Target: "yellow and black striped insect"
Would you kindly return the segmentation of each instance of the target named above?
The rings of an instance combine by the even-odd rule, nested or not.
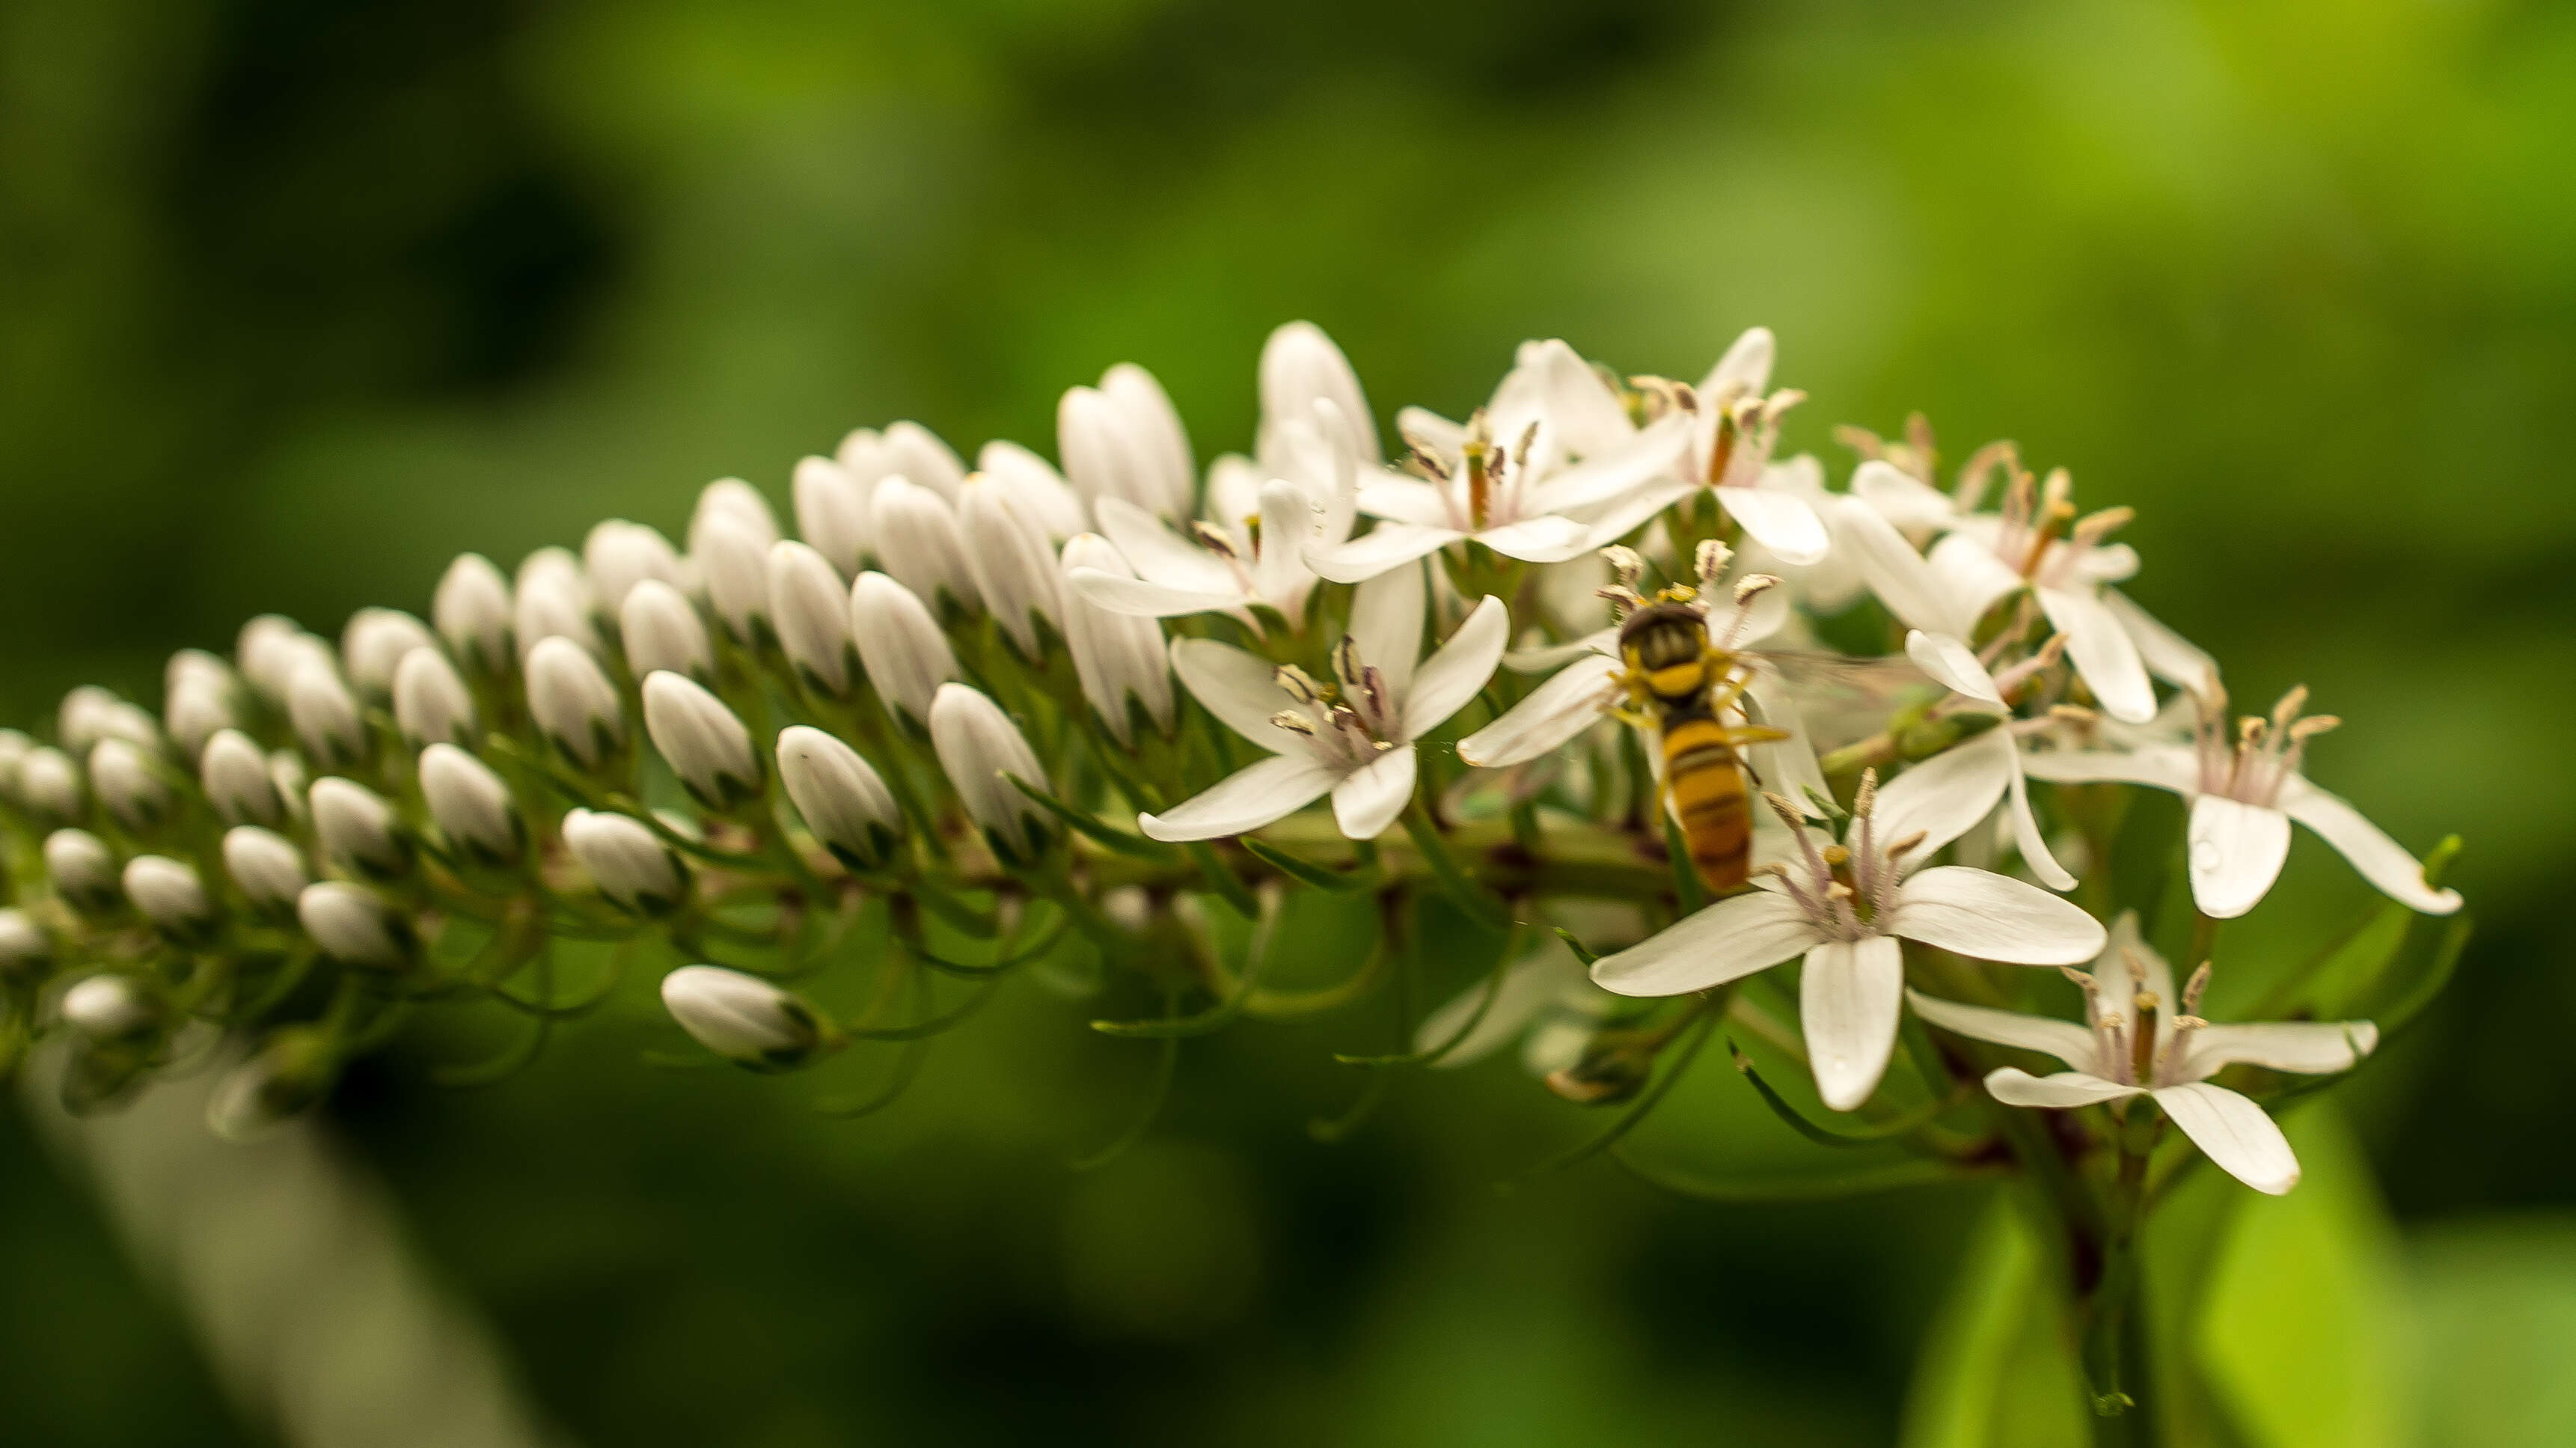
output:
[[[1747,769],[1738,751],[1744,746],[1789,738],[1787,731],[1741,723],[1741,697],[1753,678],[1749,654],[1717,646],[1710,636],[1705,607],[1683,590],[1670,590],[1660,600],[1636,609],[1622,622],[1617,639],[1626,700],[1618,715],[1646,732],[1660,757],[1660,794],[1700,879],[1713,894],[1731,893],[1748,882],[1752,837],[1752,808]]]

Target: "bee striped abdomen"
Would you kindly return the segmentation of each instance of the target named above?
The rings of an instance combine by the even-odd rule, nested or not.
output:
[[[1670,720],[1663,736],[1666,794],[1687,850],[1701,881],[1713,892],[1731,891],[1747,882],[1750,845],[1749,799],[1744,772],[1724,727],[1705,716]]]

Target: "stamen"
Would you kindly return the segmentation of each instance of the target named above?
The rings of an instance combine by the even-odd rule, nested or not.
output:
[[[2288,691],[2276,705],[2272,715],[2272,723],[2275,728],[2286,729],[2300,715],[2309,697],[2309,691],[2307,685],[2299,684]]]
[[[1436,482],[1445,483],[1450,480],[1451,470],[1446,460],[1424,443],[1407,436],[1408,462],[1416,472]]]
[[[1516,468],[1525,469],[1540,424],[1534,419],[1526,428],[1514,449],[1512,461]]]
[[[1346,633],[1333,648],[1331,656],[1332,667],[1345,693],[1354,694],[1358,692],[1363,665],[1358,657],[1355,638]]]
[[[1638,551],[1625,545],[1612,545],[1599,551],[1610,566],[1618,583],[1633,592],[1642,578],[1646,568],[1646,561]]]
[[[1297,710],[1284,710],[1271,716],[1270,723],[1283,729],[1313,738],[1318,733],[1311,717]]]
[[[1274,671],[1274,684],[1301,704],[1314,704],[1327,697],[1326,692],[1303,670],[1293,665],[1282,665]]]
[[[1894,861],[1920,846],[1928,837],[1928,830],[1918,830],[1888,845],[1886,855],[1890,861]]]
[[[2181,1009],[2185,1016],[2196,1015],[2202,998],[2211,978],[2213,962],[2204,960],[2187,981],[2182,994]]]
[[[1703,590],[1713,592],[1732,558],[1732,549],[1717,539],[1705,539],[1698,544],[1695,553],[1696,572]]]
[[[1753,574],[1740,581],[1734,591],[1734,601],[1740,606],[1747,604],[1764,592],[1780,585],[1782,580],[1776,576],[1767,574]]]
[[[1239,559],[1239,553],[1231,538],[1220,527],[1203,520],[1193,520],[1189,526],[1193,539],[1206,549],[1230,561]]]
[[[2007,439],[1984,444],[1971,456],[1958,475],[1953,492],[1953,505],[1960,513],[1972,513],[1981,505],[1994,469],[2000,465],[2009,465],[2014,472],[2019,472],[2017,445]]]
[[[1595,589],[1595,596],[1613,604],[1614,621],[1646,606],[1646,600],[1632,588],[1622,584],[1615,584]]]
[[[1866,819],[1871,815],[1878,786],[1878,772],[1873,766],[1865,769],[1856,793],[1851,813],[1857,818]]]
[[[2133,507],[2123,505],[2100,510],[2079,520],[2075,525],[2070,536],[2079,547],[2090,547],[2096,545],[2104,538],[2134,520],[2136,513]]]
[[[2340,727],[2342,722],[2338,716],[2320,715],[2300,719],[2293,724],[2288,732],[2290,739],[2295,743],[2302,743],[2307,739]]]

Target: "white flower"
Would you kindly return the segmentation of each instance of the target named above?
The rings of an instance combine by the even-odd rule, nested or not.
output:
[[[780,732],[776,753],[781,783],[815,839],[853,869],[873,870],[889,862],[903,834],[902,817],[895,799],[873,767],[847,743],[819,729],[798,724]]]
[[[490,864],[508,865],[521,857],[525,832],[507,784],[480,760],[451,744],[435,743],[424,750],[419,763],[419,778],[426,808],[452,847]]]
[[[411,615],[397,610],[371,607],[358,610],[347,623],[342,634],[341,659],[350,683],[367,698],[381,700],[389,695],[397,666],[414,648],[435,647],[436,639],[427,626]]]
[[[942,684],[959,679],[962,673],[952,649],[927,606],[918,596],[890,576],[872,571],[861,574],[851,590],[850,607],[853,635],[864,667],[887,713],[925,728],[933,698]]]
[[[536,550],[521,562],[515,581],[512,633],[523,660],[544,639],[558,636],[570,639],[582,649],[596,653],[602,645],[593,618],[594,592],[579,560],[565,548],[549,547]]]
[[[1141,705],[1157,729],[1168,735],[1174,722],[1174,696],[1161,626],[1152,619],[1104,609],[1070,584],[1077,569],[1111,577],[1134,578],[1133,571],[1107,540],[1085,532],[1067,540],[1060,558],[1067,582],[1063,633],[1083,691],[1093,710],[1121,745],[1133,744],[1129,700]]]
[[[1186,432],[1166,393],[1150,373],[1132,364],[1118,364],[1105,373],[1098,388],[1076,387],[1065,392],[1058,409],[1058,443],[1071,488],[1095,505],[1103,498],[1117,498],[1158,516],[1177,519],[1189,516],[1195,492],[1196,467]]]
[[[747,644],[753,641],[757,623],[770,617],[769,554],[778,540],[773,529],[764,535],[729,512],[707,517],[692,533],[692,556],[710,605],[736,639]]]
[[[1056,542],[1083,531],[1086,523],[1085,500],[1046,459],[1018,443],[997,440],[986,443],[977,456],[977,472],[1000,488],[1041,524],[1048,539]],[[1192,473],[1185,437],[1182,441],[1184,489]]]
[[[850,661],[854,646],[849,630],[848,595],[837,571],[814,547],[787,539],[771,546],[767,563],[770,615],[786,656],[809,688],[833,698],[846,697],[850,686]]]
[[[86,790],[78,767],[64,751],[45,745],[28,750],[16,774],[17,798],[36,815],[54,821],[67,821],[80,815]]]
[[[622,519],[607,519],[595,525],[586,536],[582,554],[584,569],[592,585],[600,614],[615,618],[634,587],[648,578],[677,586],[687,583],[687,572],[675,548],[657,529]]]
[[[646,728],[653,743],[694,798],[711,810],[724,811],[760,795],[763,775],[747,729],[728,706],[708,689],[682,674],[663,669],[646,677],[640,690]]]
[[[900,475],[953,503],[966,476],[965,466],[953,448],[926,427],[914,421],[897,421],[886,428],[878,442],[879,471],[871,473],[854,466],[850,471],[865,484],[875,482],[887,476]]]
[[[950,606],[972,613],[983,608],[983,600],[967,562],[967,553],[952,500],[963,487],[935,491],[897,473],[877,482],[873,496],[874,551],[884,571],[928,602],[938,603],[943,592]]]
[[[1330,404],[1334,441],[1354,457],[1373,465],[1383,458],[1374,421],[1360,383],[1345,355],[1317,325],[1297,320],[1276,328],[1265,341],[1258,370],[1262,422],[1257,450],[1265,465],[1276,473],[1286,466],[1279,454],[1286,441],[1278,432],[1288,422],[1315,418],[1317,402]]]
[[[1039,621],[1060,629],[1061,617],[1056,554],[1048,539],[1047,525],[1035,508],[1005,485],[980,474],[969,478],[961,488],[958,515],[963,535],[976,541],[964,554],[967,572],[989,611],[1025,658],[1036,660],[1043,654],[1036,626]]]
[[[1148,511],[1115,497],[1099,498],[1094,509],[1102,530],[1133,570],[1134,576],[1090,568],[1074,568],[1066,577],[1076,592],[1105,610],[1141,617],[1167,617],[1221,611],[1260,627],[1250,609],[1257,604],[1274,611],[1294,630],[1304,625],[1307,600],[1319,578],[1307,559],[1307,550],[1339,544],[1348,535],[1352,520],[1349,456],[1340,453],[1319,479],[1316,469],[1300,469],[1297,479],[1262,476],[1252,463],[1237,456],[1220,457],[1209,470],[1208,519],[1193,520],[1179,536]],[[1321,447],[1321,428],[1310,424],[1301,435],[1311,447]]]
[[[242,825],[228,830],[221,841],[226,873],[254,906],[276,913],[293,912],[310,879],[301,850],[283,836],[258,826]]]
[[[352,781],[334,776],[315,781],[308,795],[317,844],[325,857],[353,872],[379,879],[391,879],[406,872],[410,864],[410,850],[398,831],[391,807],[379,795]]]
[[[296,902],[297,917],[308,935],[331,957],[347,964],[384,969],[399,969],[411,960],[416,942],[409,927],[376,894],[360,886],[340,881],[321,881],[303,888]]]
[[[118,870],[113,854],[96,835],[76,828],[61,828],[48,835],[42,847],[43,862],[58,894],[78,909],[94,912],[112,908],[118,899]]]
[[[1015,778],[1041,790],[1050,786],[1044,769],[1016,725],[989,697],[962,683],[941,684],[932,702],[928,723],[935,754],[971,820],[1006,850],[1016,854],[1024,845],[1033,852],[1041,849],[1052,828],[1044,811],[1010,781]]]
[[[526,696],[531,718],[556,746],[585,767],[596,767],[625,738],[625,724],[617,691],[594,657],[569,638],[552,636],[540,640],[526,659]]]
[[[285,693],[289,720],[306,753],[322,768],[346,767],[364,756],[366,737],[359,704],[341,679],[337,668],[327,656],[308,655],[297,662]]]
[[[482,555],[467,553],[454,560],[442,576],[433,597],[432,620],[439,634],[462,660],[483,673],[497,672],[511,656],[513,604],[510,584],[495,564]]]
[[[665,669],[705,682],[713,677],[712,643],[695,607],[679,589],[659,579],[645,579],[629,590],[619,611],[620,635],[630,668],[639,675]]]
[[[1775,795],[1772,805],[1794,831],[1801,861],[1782,867],[1759,888],[1710,905],[1646,941],[1594,963],[1594,982],[1620,995],[1667,996],[1710,989],[1803,954],[1801,1017],[1812,1070],[1823,1101],[1834,1110],[1850,1111],[1868,1099],[1883,1075],[1897,1034],[1903,986],[1902,937],[1979,959],[2030,965],[2064,965],[2092,958],[2103,946],[2104,928],[2079,908],[2028,884],[1968,867],[1911,868],[1976,821],[1949,791],[1909,788],[1910,772],[1880,791],[1867,775],[1843,844],[1819,851],[1799,813]]]
[[[798,460],[791,489],[799,533],[845,577],[857,574],[870,547],[873,535],[870,501],[874,480],[861,484],[833,459],[811,456]]]
[[[1373,579],[1354,594],[1349,633],[1333,651],[1335,684],[1320,685],[1295,668],[1277,668],[1241,650],[1206,640],[1179,640],[1173,647],[1173,663],[1183,683],[1221,722],[1278,756],[1250,766],[1160,815],[1141,814],[1138,827],[1151,838],[1180,841],[1237,835],[1269,824],[1330,792],[1341,832],[1353,839],[1372,839],[1391,825],[1415,793],[1416,742],[1473,699],[1492,675],[1502,652],[1509,617],[1500,599],[1484,598],[1452,637],[1425,661],[1420,656],[1426,601],[1420,569],[1404,567]]]
[[[417,648],[406,655],[396,669],[392,686],[395,720],[408,742],[416,749],[437,742],[472,742],[476,732],[476,712],[471,692],[442,652],[435,648]]]
[[[1905,648],[1918,667],[1963,699],[1963,712],[1995,715],[2001,723],[1909,768],[1906,778],[1922,776],[1985,804],[1980,814],[2005,801],[2016,845],[2026,865],[2044,884],[2061,891],[2073,888],[2077,880],[2053,857],[2031,809],[2023,760],[2003,690],[1975,653],[1956,639],[1910,630]]]
[[[2248,716],[2229,729],[2226,698],[2213,675],[2192,696],[2198,723],[2191,744],[2152,739],[2125,750],[2040,751],[2024,756],[2023,765],[2035,777],[2066,783],[2116,780],[2175,791],[2190,802],[2187,861],[2195,905],[2206,915],[2222,919],[2244,915],[2267,893],[2286,860],[2293,820],[2306,826],[2342,854],[2377,889],[2411,908],[2430,914],[2454,913],[2463,903],[2457,891],[2428,887],[2419,862],[2345,800],[2310,783],[2299,771],[2306,741],[2340,722],[2331,716],[2300,718],[2308,695],[2303,685],[2284,696],[2269,719]]]
[[[2290,1073],[2325,1074],[2348,1070],[2377,1046],[2377,1029],[2370,1021],[2213,1025],[2194,1014],[2209,974],[2205,963],[2178,997],[2167,961],[2140,942],[2134,915],[2124,914],[2114,925],[2089,977],[2078,977],[2086,992],[2086,1024],[1963,1005],[1909,992],[1915,1012],[1925,1020],[1960,1035],[2055,1056],[2074,1069],[2039,1078],[2011,1066],[1990,1072],[1985,1083],[1995,1099],[2017,1106],[2065,1109],[2147,1095],[2214,1163],[2256,1190],[2277,1195],[2295,1187],[2301,1173],[2294,1153],[2277,1126],[2255,1101],[2206,1079],[2228,1065],[2242,1063]]]
[[[642,822],[627,815],[575,809],[566,814],[561,826],[564,843],[604,896],[642,914],[659,915],[676,908],[687,896],[687,873],[677,856]]]
[[[701,550],[702,535],[709,526],[723,519],[755,538],[763,549],[779,537],[777,521],[767,501],[759,491],[743,479],[731,477],[714,480],[703,489],[694,508],[686,540],[693,559]]]
[[[662,982],[661,993],[666,1008],[687,1033],[709,1049],[740,1064],[762,1070],[787,1070],[811,1057],[823,1040],[816,1010],[802,998],[749,974],[708,965],[689,965],[672,971]]]
[[[108,738],[95,745],[89,756],[89,776],[101,803],[129,830],[143,831],[151,828],[168,815],[172,795],[145,750],[126,738]]]
[[[151,1027],[160,1015],[156,1004],[131,978],[103,974],[87,977],[66,990],[59,1006],[63,1020],[93,1040],[114,1040],[141,1033]]]
[[[122,879],[127,897],[147,920],[166,934],[182,938],[201,933],[213,918],[213,908],[194,868],[184,862],[160,855],[140,855],[127,862]]]

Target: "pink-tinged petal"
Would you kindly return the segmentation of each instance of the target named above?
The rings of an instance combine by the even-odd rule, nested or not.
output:
[[[1322,577],[1338,582],[1358,583],[1415,561],[1467,536],[1457,530],[1383,521],[1368,534],[1334,547],[1309,549],[1306,562]]]
[[[2129,751],[2041,750],[2022,755],[2022,767],[2030,776],[2055,783],[2129,782],[2190,795],[2198,790],[2199,774],[2196,755],[2189,749],[2167,746],[2151,746]]]
[[[1241,609],[1247,600],[1242,592],[1213,593],[1181,588],[1137,578],[1126,578],[1097,569],[1079,568],[1068,571],[1067,582],[1082,598],[1109,612],[1135,617],[1162,618]],[[1104,498],[1102,502],[1118,502],[1116,498]]]
[[[2236,918],[2250,911],[2274,883],[2286,860],[2291,834],[2289,817],[2280,810],[2213,795],[2202,795],[2192,803],[2187,832],[2187,859],[2194,901],[2202,913],[2218,919]]]
[[[2377,1047],[2378,1028],[2370,1021],[2230,1024],[2212,1025],[2193,1031],[2178,1073],[2186,1082],[2204,1079],[2229,1064],[2243,1063],[2300,1074],[2329,1074],[2349,1070]]]
[[[1621,403],[1598,373],[1565,342],[1553,339],[1523,346],[1516,360],[1516,371],[1529,374],[1535,397],[1570,452],[1579,457],[1599,456],[1631,440],[1635,431]]]
[[[1833,500],[1834,520],[1841,549],[1847,549],[1869,588],[1902,623],[1925,632],[1964,636],[1974,621],[1973,615],[1964,616],[1926,562],[1896,529],[1865,502],[1844,496]]]
[[[1895,906],[1883,929],[1973,958],[2027,965],[2072,965],[2093,959],[2106,943],[2104,927],[2078,906],[2027,883],[1968,867],[1949,866],[1923,871],[1905,880],[1898,888]]]
[[[1420,739],[1474,699],[1492,677],[1500,659],[1509,623],[1508,610],[1499,598],[1485,597],[1455,633],[1425,662],[1407,690],[1398,690],[1403,702],[1403,728],[1406,739]]]
[[[1962,619],[1973,623],[1998,601],[2023,587],[2025,579],[1997,557],[1991,546],[1970,532],[1954,532],[1932,545],[1926,564],[1949,596]]]
[[[1984,747],[1998,751],[2008,766],[2009,791],[2006,816],[2025,866],[2049,888],[2060,891],[2070,890],[2079,882],[2054,858],[2031,806],[2020,750],[2006,729],[1998,728],[1988,735],[1994,742]]]
[[[1398,709],[1410,688],[1421,656],[1425,606],[1425,585],[1421,568],[1406,564],[1361,583],[1354,592],[1348,627],[1362,664],[1378,669]]]
[[[1444,529],[1456,522],[1442,489],[1431,483],[1383,471],[1372,474],[1357,490],[1356,504],[1359,511],[1382,519]]]
[[[1851,478],[1850,493],[1870,504],[1878,513],[1900,528],[1911,530],[1936,530],[1949,527],[1958,517],[1952,498],[1881,458],[1862,461]]]
[[[1553,563],[1565,561],[1589,551],[1592,532],[1588,526],[1560,516],[1544,514],[1475,533],[1475,541],[1499,554],[1528,562]]]
[[[2041,1079],[2014,1067],[2004,1067],[1990,1073],[1984,1081],[1990,1093],[1998,1101],[2015,1106],[2057,1109],[2070,1109],[2143,1094],[2142,1088],[2124,1085],[2081,1071],[2061,1072]]]
[[[1830,550],[1830,538],[1823,522],[1809,504],[1793,494],[1753,487],[1726,486],[1715,489],[1722,508],[1743,527],[1745,533],[1790,565],[1805,566],[1820,562]]]
[[[1341,780],[1333,789],[1333,805],[1338,825],[1347,838],[1355,840],[1373,839],[1392,825],[1413,797],[1417,774],[1417,752],[1410,743],[1381,752],[1377,759]]]
[[[2276,1196],[2296,1186],[2301,1173],[2296,1157],[2277,1124],[2252,1101],[2236,1092],[2202,1082],[2161,1088],[2151,1092],[2158,1106],[2215,1164],[2253,1189]]]
[[[2135,645],[2146,668],[2156,676],[2185,689],[2202,690],[2220,675],[2218,665],[2211,656],[2186,640],[2116,589],[2104,588],[2099,595],[2101,604],[2109,611]]]
[[[1954,636],[1910,629],[1905,645],[1909,659],[1932,678],[1953,692],[1998,706],[2005,704],[1998,687],[1974,651]]]
[[[1616,698],[1616,681],[1624,669],[1618,661],[1593,655],[1574,663],[1544,683],[1492,723],[1459,741],[1459,759],[1475,768],[1500,768],[1534,759],[1561,746],[1604,717],[1604,711]]]
[[[1310,750],[1305,737],[1270,722],[1293,702],[1276,685],[1273,664],[1232,646],[1205,639],[1179,639],[1171,645],[1172,666],[1184,685],[1216,718],[1247,739],[1275,753],[1305,756]]]
[[[1722,398],[1731,393],[1755,393],[1767,389],[1776,354],[1776,341],[1768,327],[1756,326],[1748,329],[1739,336],[1703,380],[1700,390],[1702,397]]]
[[[1095,502],[1095,515],[1103,532],[1142,578],[1173,588],[1204,594],[1240,593],[1239,585],[1227,565],[1207,550],[1177,535],[1152,513],[1125,498],[1105,496]]]
[[[1768,891],[1752,891],[1709,905],[1637,945],[1596,960],[1591,972],[1594,983],[1616,994],[1644,997],[1670,996],[1709,988],[1758,972],[1816,947],[1821,938],[1794,900]]]
[[[1811,1067],[1822,1099],[1835,1111],[1851,1111],[1867,1101],[1885,1072],[1895,1042],[1903,993],[1902,951],[1896,939],[1873,935],[1856,941],[1828,941],[1807,952],[1802,976],[1800,1014]]]
[[[1595,514],[1589,543],[1595,548],[1608,546],[1644,526],[1674,504],[1698,492],[1698,484],[1658,477]]]
[[[2135,643],[2109,610],[2089,594],[2043,587],[2036,592],[2052,627],[2067,635],[2067,657],[2108,714],[2125,722],[2142,723],[2156,717],[2157,707],[2153,689]]]
[[[2008,740],[2001,755],[1988,740],[2006,732],[1998,728],[1908,767],[1880,789],[1871,825],[1874,840],[1888,847],[1920,832],[1922,841],[1899,857],[1899,863],[1910,866],[1930,857],[1986,818],[2006,792],[2011,766]]]
[[[2278,796],[2281,809],[2341,853],[2372,885],[2397,901],[2423,913],[2445,915],[2459,910],[2463,898],[2453,889],[2427,887],[2418,861],[2343,799],[2295,775],[2285,780]]]
[[[1586,455],[1584,461],[1562,469],[1534,486],[1523,502],[1532,511],[1571,512],[1612,503],[1661,478],[1686,491],[1690,485],[1676,476],[1682,454],[1689,441],[1690,418],[1678,412],[1659,419],[1609,451]]]
[[[1906,998],[1917,1016],[1933,1025],[1966,1037],[2051,1055],[2080,1072],[2100,1065],[2094,1033],[2074,1022],[1956,1003],[1910,991]]]
[[[1163,813],[1139,815],[1138,829],[1149,838],[1166,841],[1192,841],[1237,835],[1266,826],[1307,805],[1337,785],[1343,776],[1307,751],[1257,762]]]

